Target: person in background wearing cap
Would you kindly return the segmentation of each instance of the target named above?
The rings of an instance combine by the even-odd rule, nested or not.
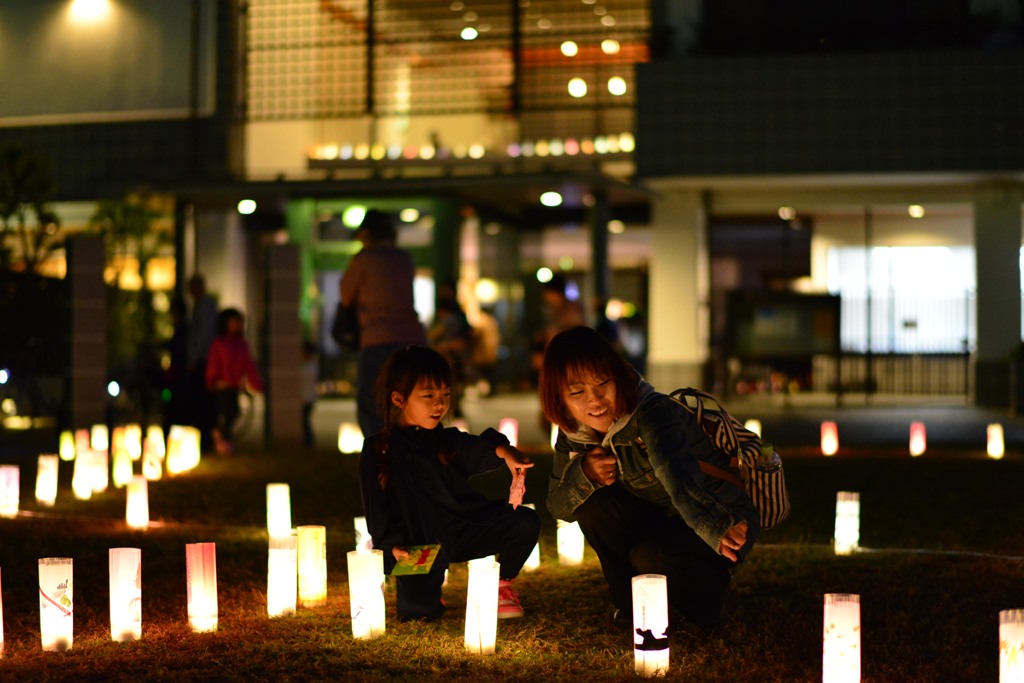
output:
[[[376,433],[384,426],[374,404],[374,385],[384,363],[396,351],[409,345],[427,345],[426,333],[413,306],[413,282],[415,269],[411,256],[396,245],[397,233],[391,218],[380,210],[370,209],[353,237],[362,243],[363,249],[353,257],[340,282],[340,297],[343,305],[357,307],[359,328],[359,355],[357,373],[357,415],[360,428],[365,437]]]

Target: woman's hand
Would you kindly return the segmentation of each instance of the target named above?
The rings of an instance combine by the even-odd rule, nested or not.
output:
[[[496,447],[496,455],[503,459],[513,476],[520,473],[525,469],[531,468],[535,465],[530,461],[530,457],[511,445],[504,445]]]
[[[396,560],[401,561],[409,557],[409,552],[402,548],[395,545],[392,549],[392,553]]]
[[[590,481],[603,486],[609,485],[615,482],[617,477],[617,461],[615,456],[602,447],[597,446],[584,453],[581,467],[584,474]]]
[[[730,528],[723,537],[718,550],[720,554],[735,562],[739,561],[738,551],[742,548],[746,541],[748,526],[747,521],[741,521]]]

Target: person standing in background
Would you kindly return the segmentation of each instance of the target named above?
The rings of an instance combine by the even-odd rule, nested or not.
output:
[[[413,305],[413,285],[415,267],[411,256],[396,245],[397,233],[391,217],[375,208],[367,211],[354,237],[362,243],[363,249],[353,257],[340,282],[340,297],[343,306],[356,306],[358,315],[360,348],[357,369],[357,415],[360,428],[367,437],[380,431],[384,422],[374,403],[374,385],[381,369],[392,353],[409,345],[427,345],[426,333]]]
[[[209,349],[218,332],[218,323],[219,309],[216,300],[208,293],[205,278],[200,274],[195,274],[189,280],[188,287],[193,300],[192,313],[188,330],[186,371],[188,388],[189,423],[199,429],[204,447],[208,448],[211,444],[213,421],[216,409],[215,400],[206,385],[206,366]]]
[[[244,334],[245,317],[238,309],[226,308],[219,316],[219,335],[212,341],[206,366],[206,385],[215,397],[216,409],[212,434],[218,455],[232,455],[234,450],[233,428],[240,415],[239,394],[248,389],[259,392],[264,391],[264,383],[254,362]]]

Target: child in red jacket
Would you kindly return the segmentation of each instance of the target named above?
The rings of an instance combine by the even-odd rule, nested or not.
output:
[[[219,335],[214,340],[208,352],[206,370],[206,385],[216,398],[217,412],[213,434],[216,450],[220,455],[230,455],[233,451],[233,427],[239,416],[239,393],[247,388],[257,392],[263,392],[264,384],[254,362],[244,335],[244,316],[238,309],[228,308],[221,312],[219,318]]]

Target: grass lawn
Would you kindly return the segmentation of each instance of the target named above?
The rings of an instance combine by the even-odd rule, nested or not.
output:
[[[499,622],[496,655],[467,655],[462,644],[467,566],[453,564],[445,597],[450,610],[439,623],[398,623],[394,616],[394,592],[389,589],[387,634],[371,642],[352,639],[344,554],[354,546],[353,517],[362,514],[355,474],[357,458],[332,452],[282,451],[206,459],[194,473],[150,483],[151,529],[133,532],[124,525],[124,491],[113,488],[89,501],[75,501],[70,490],[70,464],[62,463],[60,492],[55,508],[38,508],[33,499],[34,461],[22,467],[22,510],[29,514],[0,521],[0,561],[5,649],[0,665],[0,681],[361,681],[366,680],[609,681],[634,680],[631,632],[613,627],[600,568],[591,550],[580,569],[557,565],[554,522],[542,509],[551,457],[538,453],[526,495],[542,512],[542,568],[518,580],[526,618]],[[1024,461],[1014,454],[999,462],[985,460],[982,453],[930,453],[921,459],[867,452],[829,459],[793,452],[785,461],[794,512],[780,528],[764,533],[749,561],[737,571],[742,603],[732,623],[708,635],[679,622],[670,635],[672,681],[821,681],[822,600],[826,591],[861,594],[863,681],[997,681],[998,610],[1024,607]],[[327,527],[328,597],[326,605],[274,620],[266,616],[267,535],[265,529],[265,484],[290,483],[293,525],[321,524]],[[36,559],[53,556],[74,557],[74,647],[63,654],[41,651]],[[109,638],[107,550],[126,545],[143,549],[143,639],[117,644]],[[186,619],[185,543],[216,541],[220,626],[216,633],[192,634]],[[836,491],[860,491],[862,545],[871,551],[836,558],[831,548]],[[479,481],[482,489],[497,496],[507,492],[507,472]]]

